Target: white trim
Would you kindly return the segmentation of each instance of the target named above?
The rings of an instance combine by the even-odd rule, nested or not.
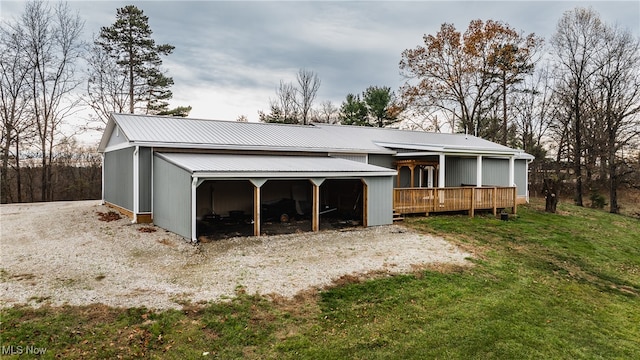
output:
[[[482,169],[482,155],[478,155],[477,157],[477,161],[476,165],[477,169],[476,174],[476,186],[478,187],[482,187],[482,178],[483,174]]]
[[[197,242],[197,233],[196,218],[197,214],[196,211],[197,193],[198,177],[193,177],[191,188],[191,235],[192,233],[191,239],[193,243]]]
[[[153,220],[154,202],[154,158],[153,153],[154,155],[154,149],[150,148],[151,155],[150,158],[151,163],[150,166],[151,170],[150,179],[150,190],[151,210],[152,218]]]
[[[438,178],[438,187],[440,188],[444,188],[445,186],[445,163],[446,159],[445,156],[447,156],[443,153],[440,153],[439,156]]]
[[[140,195],[139,181],[140,177],[139,172],[139,148],[140,147],[136,146],[133,155],[133,219],[132,223],[137,223],[137,215],[139,212],[139,193]]]
[[[509,178],[508,180],[509,186],[515,186],[515,161],[514,157],[510,157],[509,160]]]
[[[105,205],[105,154],[101,152],[101,195],[101,205]]]
[[[132,147],[135,146],[130,143],[126,142],[125,142],[123,143],[122,143],[107,147],[104,151],[105,152],[109,152],[123,149]]]
[[[196,172],[191,175],[195,177],[210,178],[276,178],[283,179],[312,178],[325,177],[323,178],[352,177],[392,176],[397,175],[397,171],[379,171],[375,172]]]

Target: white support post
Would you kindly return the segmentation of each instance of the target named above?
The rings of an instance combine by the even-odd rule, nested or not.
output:
[[[509,158],[509,186],[511,187],[515,186],[515,165],[514,160],[516,159],[512,156],[510,157]]]
[[[139,146],[136,146],[133,155],[133,210],[133,218],[132,222],[137,224],[137,215],[139,212],[139,195],[140,191],[139,186]]]
[[[440,188],[444,188],[445,186],[445,154],[441,153],[440,155],[439,153],[439,160],[438,181],[438,187]]]
[[[196,210],[197,194],[198,178],[194,177],[192,180],[191,189],[191,224],[192,242],[197,242],[197,223],[196,218],[197,214]]]
[[[101,170],[101,194],[102,192],[101,201],[101,205],[105,205],[105,153],[101,153],[101,165],[102,163]]]
[[[427,187],[429,188],[433,188],[434,172],[434,168],[433,166],[429,166],[428,169],[428,182]]]
[[[477,168],[476,181],[476,186],[478,187],[482,187],[482,155],[478,155],[477,158],[477,165],[476,163]]]

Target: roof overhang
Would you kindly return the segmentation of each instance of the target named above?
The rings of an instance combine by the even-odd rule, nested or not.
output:
[[[198,178],[220,178],[231,179],[254,178],[278,178],[282,179],[305,178],[369,177],[378,176],[393,176],[397,174],[395,170],[344,159],[330,157],[310,156],[249,155],[174,153],[157,153],[154,155],[183,169]]]

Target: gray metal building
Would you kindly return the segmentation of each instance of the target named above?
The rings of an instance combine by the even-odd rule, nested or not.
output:
[[[198,235],[197,220],[208,213],[228,214],[238,210],[248,213],[253,221],[254,235],[260,235],[262,204],[288,196],[310,207],[313,231],[318,231],[322,201],[349,197],[346,189],[356,188],[363,196],[358,198],[363,226],[389,225],[393,220],[393,189],[399,187],[448,187],[468,185],[481,186],[516,186],[519,197],[527,201],[527,163],[534,158],[520,150],[505,147],[476,137],[459,134],[440,134],[400,130],[318,124],[308,126],[237,122],[124,114],[112,114],[99,146],[103,159],[103,201],[131,217],[133,222],[150,222],[195,241]]]

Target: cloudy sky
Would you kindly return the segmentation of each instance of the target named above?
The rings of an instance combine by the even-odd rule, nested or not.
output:
[[[435,34],[442,23],[453,23],[458,30],[464,31],[472,19],[500,20],[527,34],[532,32],[547,39],[551,37],[562,14],[578,6],[591,7],[600,14],[603,21],[630,29],[635,35],[640,35],[640,1],[407,1],[403,2],[371,1],[68,1],[86,22],[85,33],[87,40],[102,27],[111,25],[115,20],[116,9],[133,3],[147,15],[157,43],[168,43],[176,47],[173,54],[164,58],[164,66],[174,81],[172,106],[192,105],[191,117],[227,120],[234,120],[241,114],[256,122],[259,110],[269,111],[269,98],[273,98],[280,80],[295,81],[295,74],[301,67],[316,72],[322,83],[315,103],[330,100],[338,107],[348,93],[360,93],[371,85],[388,86],[395,90],[403,83],[398,66],[402,51],[420,45],[424,34]],[[1,0],[0,11],[3,20],[20,15],[24,2]]]

